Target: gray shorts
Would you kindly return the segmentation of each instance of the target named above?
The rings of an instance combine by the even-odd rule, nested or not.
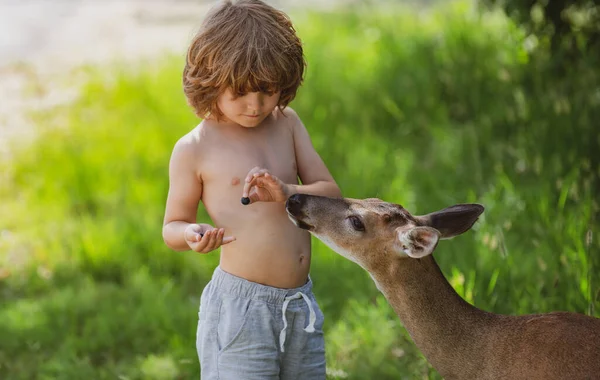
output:
[[[325,379],[325,354],[323,330],[322,330],[324,318],[312,292],[312,283],[310,279],[301,287],[293,289],[281,289],[258,284],[230,274],[217,267],[211,280],[204,289],[201,298],[196,343],[201,369],[201,380],[219,379],[224,380],[307,379],[316,380]]]

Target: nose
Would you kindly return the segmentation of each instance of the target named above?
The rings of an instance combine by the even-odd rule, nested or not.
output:
[[[295,195],[290,196],[286,202],[286,209],[291,212],[300,210],[304,204],[307,197],[301,194],[293,194]]]
[[[299,205],[302,203],[303,203],[303,196],[302,198],[301,194],[294,194],[288,198],[288,201],[290,204]]]
[[[249,110],[255,111],[260,110],[263,104],[263,94],[259,92],[253,92],[255,93],[250,93],[248,97],[248,101],[247,105]]]

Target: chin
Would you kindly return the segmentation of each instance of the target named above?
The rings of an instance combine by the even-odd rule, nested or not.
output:
[[[262,119],[258,120],[258,119],[254,121],[244,120],[240,120],[236,121],[238,125],[239,125],[246,128],[252,128],[256,127],[262,123],[260,122],[264,121]]]
[[[259,126],[261,124],[259,123],[252,124],[244,123],[239,123],[239,125],[245,128],[254,128]]]
[[[258,126],[262,124],[268,116],[268,113],[267,115],[261,114],[261,115],[255,118],[251,118],[243,115],[241,115],[237,118],[236,122],[240,125],[247,128],[253,128]]]

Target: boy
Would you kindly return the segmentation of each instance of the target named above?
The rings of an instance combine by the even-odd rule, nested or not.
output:
[[[341,196],[339,188],[311,143],[308,133],[295,112],[288,107],[302,81],[305,64],[301,43],[287,15],[258,0],[221,1],[209,12],[188,51],[183,77],[184,91],[189,103],[203,121],[175,144],[169,167],[170,184],[163,229],[164,242],[174,250],[192,250],[204,254],[221,247],[220,263],[202,294],[200,305],[197,344],[202,379],[325,379],[325,362],[322,326],[323,318],[312,292],[312,282],[308,276],[311,258],[311,244],[308,232],[295,227],[285,214],[285,200],[294,193]],[[201,200],[215,226],[196,223],[196,211]]]

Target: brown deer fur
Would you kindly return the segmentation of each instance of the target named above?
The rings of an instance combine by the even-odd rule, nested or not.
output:
[[[454,237],[469,230],[483,211],[483,206],[474,204],[458,205],[423,216],[413,216],[400,206],[375,199],[360,200],[322,197],[296,194],[288,199],[286,206],[290,218],[297,226],[308,230],[338,253],[355,262],[368,271],[410,334],[414,342],[434,368],[446,379],[505,379],[550,380],[554,379],[577,380],[600,379],[600,319],[574,313],[558,312],[535,315],[512,316],[495,314],[480,310],[463,300],[448,283],[431,254],[436,248],[439,239]]]

